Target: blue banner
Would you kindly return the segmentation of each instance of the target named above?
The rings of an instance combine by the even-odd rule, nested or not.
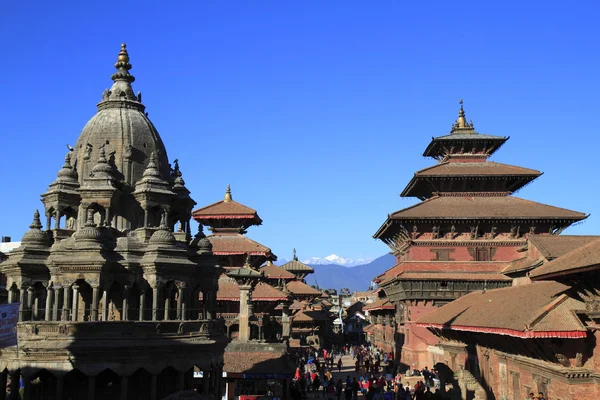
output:
[[[16,330],[18,318],[20,303],[0,304],[0,348],[15,346],[17,343],[17,335]]]

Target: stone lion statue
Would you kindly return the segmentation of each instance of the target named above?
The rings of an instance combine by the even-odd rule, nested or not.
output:
[[[455,372],[454,376],[457,381],[461,391],[461,396],[462,400],[467,400],[467,392],[474,392],[474,396],[473,400],[486,400],[488,399],[486,391],[469,370],[462,369]]]

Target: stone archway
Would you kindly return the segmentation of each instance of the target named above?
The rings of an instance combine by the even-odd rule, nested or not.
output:
[[[168,367],[161,371],[157,378],[157,398],[161,399],[178,391],[177,386],[178,372],[172,367]]]
[[[88,397],[88,377],[82,372],[76,369],[74,369],[65,375],[63,379],[62,397],[63,398],[59,400],[64,400],[83,399]]]
[[[129,378],[128,387],[128,391],[127,400],[146,400],[151,398],[152,384],[151,386],[152,379],[152,375],[147,370],[143,369],[137,369]]]
[[[121,380],[120,376],[110,369],[105,369],[96,377],[95,382],[95,400],[112,400],[120,398],[121,384]]]
[[[32,375],[31,381],[31,400],[46,400],[44,399],[52,400],[56,399],[57,380],[56,376],[45,369],[43,369]]]

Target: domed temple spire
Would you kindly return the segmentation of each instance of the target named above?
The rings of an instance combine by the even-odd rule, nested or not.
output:
[[[126,43],[121,43],[121,49],[119,53],[117,62],[115,63],[115,67],[118,71],[111,76],[112,81],[120,80],[124,80],[131,83],[135,81],[135,77],[128,72],[133,66],[128,62],[130,61],[128,53],[126,49]]]
[[[462,97],[459,101],[460,106],[458,118],[452,126],[452,133],[474,133],[474,126],[472,120],[467,124],[465,112],[463,106],[463,102]]]
[[[31,229],[42,229],[42,226],[40,218],[40,214],[38,210],[34,211],[33,220],[30,226],[28,227]]]
[[[224,202],[231,202],[232,200],[231,189],[229,183],[227,186],[226,193],[224,198]]]

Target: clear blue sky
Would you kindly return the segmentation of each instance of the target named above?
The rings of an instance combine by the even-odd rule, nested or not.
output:
[[[248,235],[273,249],[282,258],[289,258],[294,246],[302,257],[337,254],[349,257],[380,256],[389,249],[371,237],[390,212],[416,203],[398,196],[415,171],[434,163],[420,155],[432,137],[446,134],[458,111],[458,98],[463,97],[467,114],[479,132],[512,137],[492,159],[545,171],[543,176],[520,192],[517,196],[593,214],[587,221],[566,231],[571,234],[600,234],[598,145],[600,121],[599,2],[534,2],[475,2],[337,1],[51,2],[5,2],[0,8],[2,144],[0,151],[3,179],[0,207],[0,233],[19,239],[31,221],[32,211],[42,206],[39,198],[62,165],[67,143],[74,144],[86,121],[94,115],[103,90],[109,86],[120,43],[127,42],[136,81],[133,90],[142,91],[149,115],[165,141],[170,159],[178,158],[187,183],[199,207],[221,199],[229,182],[235,199],[258,210],[264,225],[250,229]]]

